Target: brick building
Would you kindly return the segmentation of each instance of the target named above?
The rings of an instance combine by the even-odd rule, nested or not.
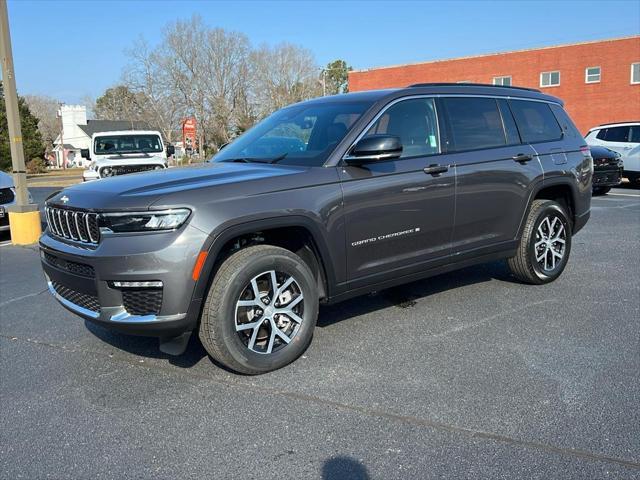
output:
[[[485,55],[353,71],[349,73],[349,91],[354,91],[405,86],[425,82],[461,82],[502,84],[535,88],[564,100],[567,109],[583,134],[591,127],[604,123],[635,120],[640,120],[640,36]]]

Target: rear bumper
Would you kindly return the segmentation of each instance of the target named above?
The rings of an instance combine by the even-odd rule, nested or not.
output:
[[[192,300],[195,283],[191,278],[191,271],[205,236],[196,229],[187,226],[182,231],[163,234],[104,239],[95,250],[85,249],[71,245],[45,233],[40,239],[41,261],[50,292],[61,305],[78,316],[109,329],[128,334],[148,336],[171,337],[194,329],[198,322],[200,301]],[[162,282],[162,288],[133,288],[119,287],[113,282],[151,282]]]

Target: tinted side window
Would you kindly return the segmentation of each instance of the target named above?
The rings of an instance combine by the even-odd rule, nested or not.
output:
[[[459,151],[496,147],[507,145],[501,117],[496,100],[491,98],[464,98],[447,98],[443,99],[450,126],[453,143],[452,150]]]
[[[635,125],[637,126],[631,126],[630,129],[629,138],[629,142],[638,143],[640,143],[640,125]]]
[[[607,130],[608,129],[603,129],[599,130],[596,136],[596,138],[602,140],[606,140]]]
[[[630,128],[627,126],[621,126],[619,127],[611,127],[607,129],[606,141],[619,142],[629,142],[628,136]]]
[[[540,102],[516,100],[511,100],[510,104],[518,126],[521,135],[524,142],[533,143],[560,139],[563,135],[560,127],[548,104]]]
[[[555,104],[551,104],[551,108],[558,122],[566,135],[572,138],[583,138],[575,125],[565,110],[559,105]]]
[[[399,136],[403,147],[401,158],[436,154],[440,152],[435,104],[432,98],[417,98],[398,102],[387,109],[369,129],[365,136],[377,134],[387,134]]]

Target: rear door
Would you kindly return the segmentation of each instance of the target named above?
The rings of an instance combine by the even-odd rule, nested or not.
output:
[[[435,99],[426,97],[410,97],[393,102],[382,110],[366,130],[362,137],[375,134],[391,134],[399,137],[403,146],[402,156],[396,159],[357,166],[344,166],[340,168],[344,200],[348,276],[353,288],[385,280],[390,271],[395,277],[420,270],[436,261],[445,262],[449,254],[454,214],[454,171],[442,162]],[[439,166],[440,172],[430,173],[424,169],[434,165]]]
[[[452,248],[455,255],[474,254],[507,248],[517,235],[519,224],[526,208],[531,186],[534,180],[542,177],[542,168],[530,146],[522,144],[517,129],[506,100],[492,97],[463,97],[443,97],[442,102],[447,124],[447,149],[446,162],[456,167],[456,212]]]

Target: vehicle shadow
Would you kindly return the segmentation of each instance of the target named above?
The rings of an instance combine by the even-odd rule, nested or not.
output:
[[[172,365],[182,368],[190,368],[200,362],[203,358],[207,357],[207,353],[199,340],[197,333],[192,334],[186,349],[182,355],[176,356],[166,354],[160,351],[157,338],[136,336],[123,334],[109,330],[85,320],[85,326],[91,333],[104,342],[120,350],[142,357],[167,360]]]
[[[393,306],[400,308],[411,308],[416,304],[418,299],[449,290],[492,280],[497,280],[518,283],[517,279],[511,275],[504,260],[478,265],[402,285],[364,296],[358,297],[333,305],[322,307],[318,320],[317,326],[322,328],[350,318]]]
[[[517,282],[510,274],[504,261],[499,261],[475,266],[417,281],[382,291],[378,293],[361,296],[334,305],[322,307],[318,320],[317,326],[323,328],[348,319],[394,306],[398,308],[409,308],[415,305],[418,299],[444,291],[493,280]],[[174,356],[160,352],[157,338],[126,335],[106,329],[89,321],[85,321],[86,328],[99,339],[113,347],[141,357],[166,360],[172,365],[182,368],[191,368],[208,355],[201,343],[196,332],[191,336],[185,354]],[[214,363],[227,371],[227,369],[211,358]]]
[[[367,480],[371,478],[365,466],[359,461],[350,457],[344,456],[338,456],[326,460],[322,468],[322,480]]]

